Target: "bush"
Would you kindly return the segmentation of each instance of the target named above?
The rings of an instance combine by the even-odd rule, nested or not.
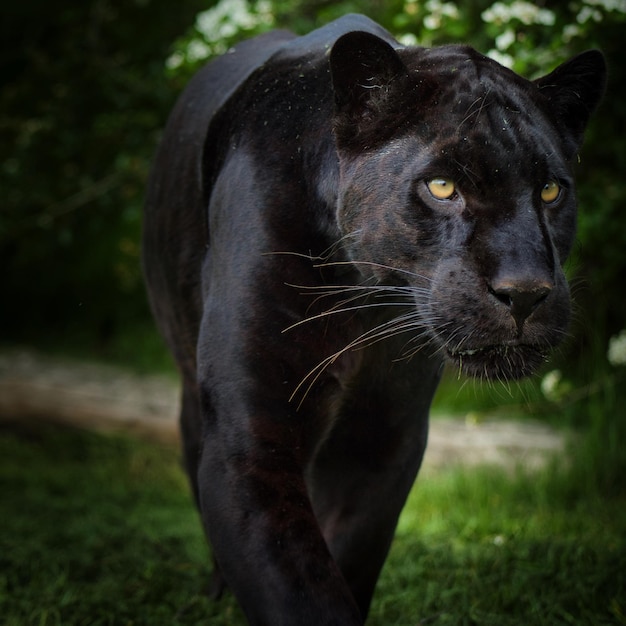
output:
[[[72,336],[90,337],[91,346],[104,345],[126,323],[149,320],[139,268],[139,235],[145,182],[150,161],[161,127],[175,96],[162,71],[172,40],[181,33],[204,3],[200,0],[185,0],[173,9],[167,0],[88,2],[26,0],[3,12],[1,45],[3,88],[0,92],[0,145],[9,148],[0,162],[1,211],[0,216],[0,263],[3,274],[3,295],[0,310],[0,340],[36,341],[53,337],[61,344]]]

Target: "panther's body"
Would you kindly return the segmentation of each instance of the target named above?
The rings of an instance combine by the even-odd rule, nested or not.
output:
[[[587,121],[603,90],[604,64],[599,52],[582,54],[544,79],[530,83],[467,47],[405,48],[364,16],[347,16],[303,38],[280,31],[246,42],[202,70],[183,95],[171,117],[153,171],[146,211],[144,266],[155,316],[178,362],[183,378],[182,424],[188,469],[221,577],[234,592],[252,624],[290,625],[359,624],[363,621],[400,512],[418,470],[426,443],[429,406],[445,359],[479,378],[509,379],[531,374],[566,332],[570,297],[561,267],[574,240],[576,210],[570,163],[576,156]]]

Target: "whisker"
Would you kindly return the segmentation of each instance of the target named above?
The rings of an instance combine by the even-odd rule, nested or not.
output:
[[[336,286],[328,285],[310,286],[285,283],[285,285],[291,287],[303,290],[302,296],[307,293],[317,292],[318,299],[325,297],[340,295],[344,293],[356,293],[352,298],[365,297],[371,294],[381,298],[381,294],[396,297],[405,297],[409,296],[414,297],[418,295],[428,295],[429,289],[404,286],[393,287],[382,285],[362,285],[356,286],[340,285]]]
[[[413,313],[408,313],[378,326],[371,330],[371,337],[363,337],[359,338],[358,343],[363,345],[358,345],[358,349],[362,349],[368,347],[381,340],[399,335],[410,330],[414,330],[418,327],[415,321],[415,317]],[[363,343],[366,339],[367,343]]]
[[[386,291],[392,293],[398,292],[402,293],[429,292],[427,288],[404,285],[383,285],[379,284],[369,285],[362,283],[358,285],[301,285],[285,283],[285,285],[292,287],[310,291],[318,291],[325,290],[330,294],[339,293],[343,291]]]
[[[331,258],[338,252],[348,239],[356,237],[361,231],[354,231],[343,236],[324,250],[318,255],[308,254],[292,251],[270,251],[262,253],[262,256],[271,256],[280,255],[293,256],[306,259],[312,261],[326,261]]]
[[[322,300],[323,298],[345,294],[351,294],[350,296],[334,304],[323,312],[310,316],[293,324],[281,332],[285,332],[305,323],[340,313],[379,307],[415,307],[415,296],[426,291],[410,287],[392,287],[381,285],[365,285],[353,286],[349,285],[327,286],[310,286],[288,285],[295,288],[299,288],[311,292],[319,292],[313,304]],[[377,302],[367,302],[350,306],[345,306],[365,298],[374,298]]]
[[[282,255],[287,256],[292,256],[306,259],[312,261],[322,260],[322,257],[318,256],[291,251],[269,251],[267,252],[262,252],[260,256],[278,256]]]
[[[415,313],[411,312],[380,324],[368,330],[339,350],[333,354],[325,358],[308,373],[297,386],[292,393],[289,399],[290,403],[306,383],[309,383],[298,405],[298,410],[314,385],[326,369],[345,353],[350,350],[357,349],[363,349],[383,340],[411,330],[415,328],[414,321],[406,322],[416,318]]]
[[[349,260],[350,261],[334,261],[316,265],[313,266],[317,268],[351,265],[352,266],[357,265],[361,265],[373,267],[390,270],[394,272],[403,274],[429,281],[433,280],[432,279],[424,275],[409,271],[409,270],[398,268],[384,264],[374,262]]]
[[[378,303],[366,303],[366,304],[340,308],[333,308],[318,314],[303,319],[289,326],[280,332],[284,333],[303,324],[322,318],[337,314],[366,309],[371,308],[397,306],[408,307],[407,303],[401,302],[396,303],[390,302],[382,302]]]
[[[362,231],[358,230],[347,234],[343,236],[338,240],[321,253],[320,259],[329,259],[333,257],[345,244],[348,239],[357,237]]]
[[[430,329],[426,328],[420,328],[420,332],[415,334],[404,346],[400,355],[395,361],[397,362],[402,361],[409,361],[418,353],[435,343],[436,339],[431,333]],[[409,344],[419,341],[421,342],[414,347],[408,348]],[[416,324],[414,327],[419,328]],[[433,353],[436,354],[437,350]]]

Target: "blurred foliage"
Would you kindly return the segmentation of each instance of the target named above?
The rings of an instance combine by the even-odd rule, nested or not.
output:
[[[3,293],[0,305],[0,338],[4,341],[35,341],[56,335],[58,343],[88,332],[92,350],[106,345],[120,327],[149,317],[138,264],[142,201],[146,176],[159,131],[176,95],[162,71],[172,41],[185,30],[198,10],[206,6],[202,0],[186,0],[174,7],[166,0],[91,0],[87,2],[27,0],[3,6],[0,24],[0,147],[0,263],[3,279]]]
[[[611,69],[607,95],[589,130],[577,170],[580,202],[579,239],[568,268],[578,309],[570,343],[557,355],[558,383],[545,397],[556,407],[584,419],[596,412],[623,415],[626,366],[606,356],[609,343],[626,325],[626,301],[622,289],[626,243],[626,136],[621,130],[626,98],[626,68],[621,47],[626,25],[626,0],[501,1],[481,0],[450,2],[439,0],[225,0],[184,0],[175,7],[166,0],[88,0],[84,2],[27,0],[2,8],[0,71],[0,147],[0,259],[4,280],[0,312],[0,341],[51,341],[69,345],[74,337],[100,356],[121,334],[132,347],[133,329],[150,322],[139,269],[139,239],[143,191],[150,161],[161,128],[176,95],[199,66],[240,39],[278,26],[303,33],[348,12],[363,12],[390,29],[403,42],[429,46],[464,41],[530,78],[546,73],[568,57],[591,46],[603,49]],[[626,441],[624,420],[611,440]]]

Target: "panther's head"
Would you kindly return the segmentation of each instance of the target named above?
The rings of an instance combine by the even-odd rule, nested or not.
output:
[[[575,238],[576,202],[572,169],[589,116],[600,100],[605,84],[604,57],[597,51],[584,52],[537,81],[526,80],[464,45],[430,49],[393,47],[369,33],[351,33],[341,38],[332,49],[330,61],[335,99],[334,131],[341,169],[337,216],[350,258],[363,275],[384,284],[411,286],[420,332],[427,328],[427,340],[468,374],[491,379],[515,379],[532,373],[566,334],[570,315],[569,291],[562,267]]]

